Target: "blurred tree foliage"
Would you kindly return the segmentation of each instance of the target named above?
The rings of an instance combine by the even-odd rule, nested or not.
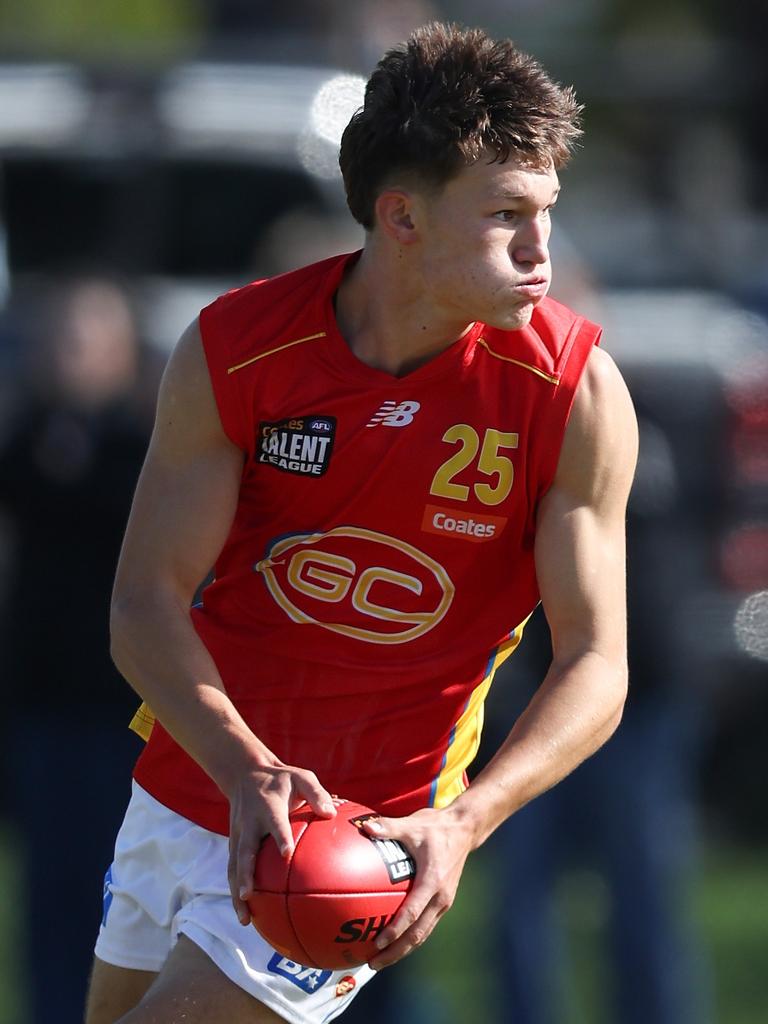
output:
[[[89,0],[0,0],[0,53],[4,56],[34,56],[100,58],[127,53],[166,54],[189,48],[197,42],[204,24],[204,0],[99,0],[99,4]]]
[[[603,10],[595,22],[612,36],[655,34],[662,34],[668,37],[694,38],[708,32],[706,9],[707,3],[702,4],[700,0],[644,0],[641,5],[634,0],[613,0],[603,5]]]

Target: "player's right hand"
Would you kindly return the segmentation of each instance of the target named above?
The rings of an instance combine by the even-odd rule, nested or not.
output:
[[[320,817],[333,817],[336,812],[332,797],[322,786],[313,771],[277,763],[251,768],[239,777],[232,792],[228,794],[230,807],[230,826],[228,879],[234,908],[241,925],[250,924],[251,918],[247,900],[252,895],[256,854],[263,839],[271,834],[284,857],[290,856],[294,847],[293,835],[289,820],[291,812],[306,802]]]

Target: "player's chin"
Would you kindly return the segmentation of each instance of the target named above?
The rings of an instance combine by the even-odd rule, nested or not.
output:
[[[491,320],[484,321],[490,326],[503,330],[510,331],[519,330],[527,326],[530,322],[534,309],[537,304],[536,300],[523,303],[517,305],[500,313]]]

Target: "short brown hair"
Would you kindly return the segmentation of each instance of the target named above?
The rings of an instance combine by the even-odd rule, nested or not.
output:
[[[350,210],[357,221],[370,230],[374,224],[374,204],[382,186],[396,174],[410,174],[427,187],[441,189],[458,171],[490,150],[501,163],[512,155],[529,166],[563,166],[568,160],[574,144],[581,133],[579,118],[582,109],[570,88],[556,84],[537,61],[516,48],[510,40],[494,41],[479,29],[463,29],[456,25],[433,23],[416,30],[407,42],[386,53],[367,82],[364,106],[355,113],[343,134],[339,160]]]

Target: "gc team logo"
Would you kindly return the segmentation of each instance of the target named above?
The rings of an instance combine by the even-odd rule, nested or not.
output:
[[[427,633],[442,620],[451,604],[456,590],[445,569],[436,561],[404,541],[359,527],[341,526],[324,533],[300,534],[279,539],[254,569],[262,574],[270,594],[290,619],[297,623],[312,624],[368,643],[399,644],[408,642]]]

